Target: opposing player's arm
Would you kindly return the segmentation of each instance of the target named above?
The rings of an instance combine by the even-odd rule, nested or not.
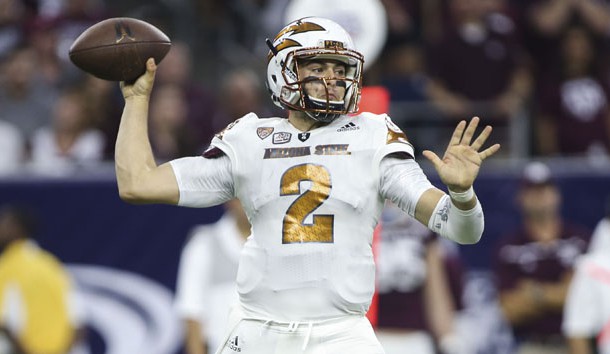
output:
[[[150,58],[147,62],[147,71],[132,86],[121,82],[121,87],[125,101],[125,105],[120,123],[115,152],[115,165],[119,195],[123,200],[133,203],[160,203],[177,204],[179,200],[179,191],[177,181],[170,164],[157,165],[154,158],[148,135],[148,120],[149,100],[153,85],[156,68],[154,61]]]

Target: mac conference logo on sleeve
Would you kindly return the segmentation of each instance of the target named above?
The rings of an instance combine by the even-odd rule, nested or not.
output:
[[[270,136],[274,129],[273,127],[260,127],[258,128],[257,129],[257,136],[262,140],[263,140],[269,136]]]

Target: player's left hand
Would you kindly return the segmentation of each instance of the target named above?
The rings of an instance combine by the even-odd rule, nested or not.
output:
[[[479,122],[479,117],[473,117],[469,123],[462,121],[457,125],[454,131],[444,155],[441,160],[434,152],[428,150],[423,151],[423,155],[432,162],[443,183],[451,190],[455,192],[462,192],[471,187],[478,174],[481,165],[484,160],[497,152],[500,148],[500,144],[495,144],[483,151],[479,151],[482,146],[488,138],[492,130],[492,126],[486,126],[476,139],[472,140],[474,134]]]

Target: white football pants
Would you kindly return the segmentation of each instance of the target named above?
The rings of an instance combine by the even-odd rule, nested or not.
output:
[[[223,346],[217,350],[217,354],[368,354],[385,354],[375,335],[371,325],[367,318],[363,316],[351,316],[323,321],[307,322],[279,322],[270,320],[242,318],[239,310],[233,309],[231,315],[228,334]]]

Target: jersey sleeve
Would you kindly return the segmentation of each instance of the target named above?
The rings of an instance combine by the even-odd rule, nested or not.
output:
[[[386,199],[390,200],[413,218],[415,214],[415,208],[421,196],[425,191],[434,187],[428,179],[417,162],[413,159],[404,159],[389,157],[385,157],[380,164],[380,194]]]
[[[227,156],[224,155],[217,158],[206,158],[202,156],[180,158],[170,162],[176,178],[180,194],[178,205],[192,207],[207,207],[221,204],[233,198],[234,193],[231,162]]]

